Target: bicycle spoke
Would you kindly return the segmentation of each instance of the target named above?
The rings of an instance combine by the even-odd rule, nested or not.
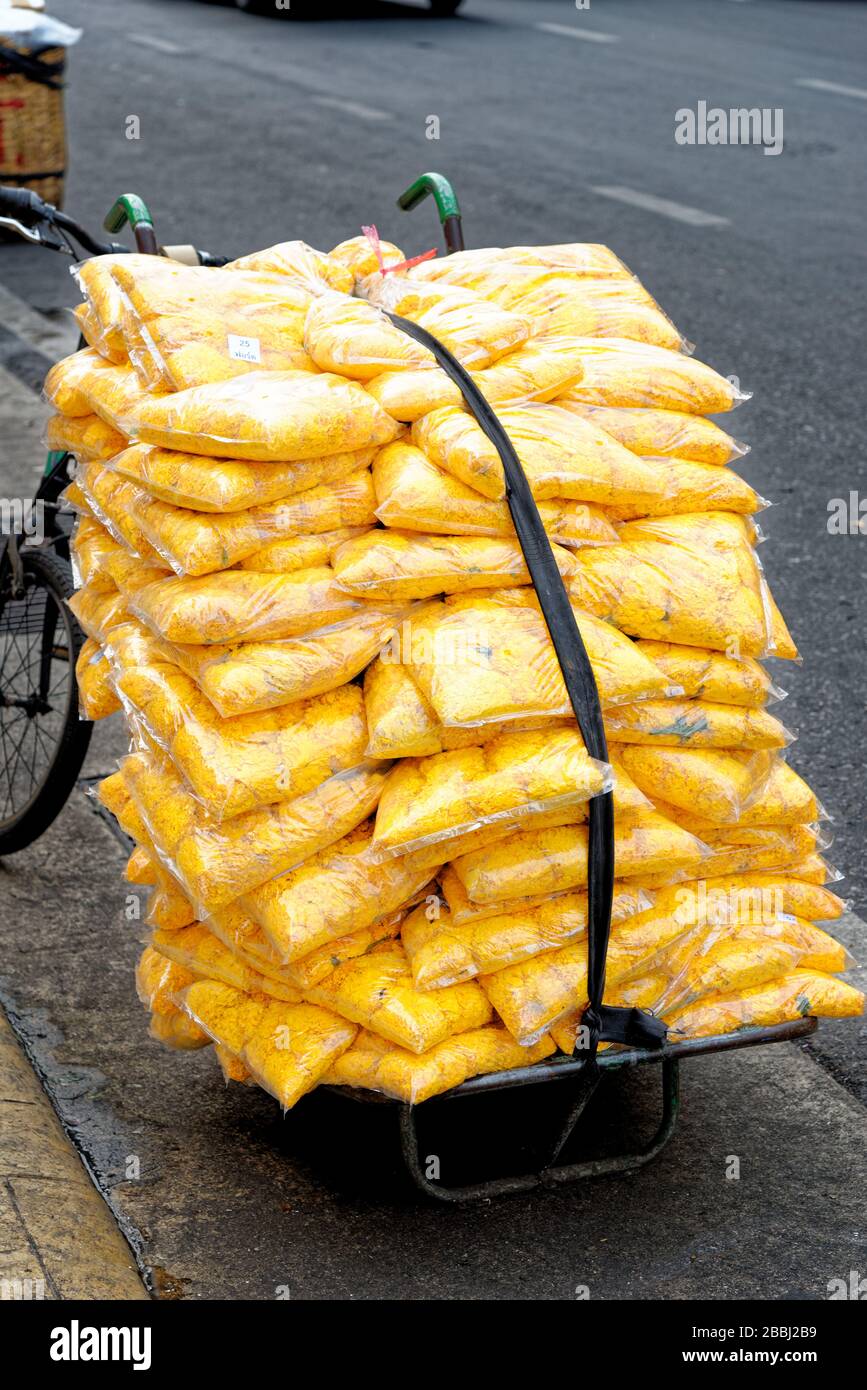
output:
[[[45,796],[69,719],[74,716],[76,628],[64,605],[61,592],[43,577],[37,558],[35,568],[27,571],[25,593],[18,599],[0,600],[0,827],[13,825]]]

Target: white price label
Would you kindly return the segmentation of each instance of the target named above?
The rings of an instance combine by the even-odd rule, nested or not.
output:
[[[228,334],[228,342],[229,354],[232,359],[253,363],[260,363],[261,359],[260,343],[257,338]]]

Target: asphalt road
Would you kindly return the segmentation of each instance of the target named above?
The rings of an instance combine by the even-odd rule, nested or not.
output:
[[[753,446],[740,471],[778,506],[763,516],[765,568],[806,660],[780,675],[791,694],[782,713],[801,738],[791,754],[835,816],[833,858],[845,871],[857,911],[864,915],[865,535],[829,535],[828,502],[862,488],[865,262],[863,233],[866,5],[825,0],[594,0],[585,12],[562,0],[468,0],[458,18],[438,21],[409,6],[361,3],[261,19],[186,0],[55,0],[54,13],[86,31],[70,58],[68,209],[94,228],[119,191],[136,190],[150,203],[162,242],[189,241],[230,256],[297,235],[325,249],[370,222],[414,254],[436,242],[431,205],[405,216],[393,199],[424,168],[442,169],[459,189],[469,245],[586,239],[610,244],[638,274],[705,359],[755,393],[734,419],[734,432]],[[78,796],[40,845],[2,866],[5,998],[71,1128],[163,1294],[267,1299],[286,1283],[298,1298],[570,1298],[586,1282],[593,1297],[823,1297],[828,1278],[864,1265],[858,1170],[864,1156],[862,1025],[823,1029],[809,1051],[792,1045],[689,1064],[680,1134],[656,1165],[637,1176],[464,1212],[422,1208],[399,1182],[387,1108],[349,1116],[315,1095],[282,1123],[267,1098],[238,1088],[223,1092],[206,1057],[166,1057],[148,1042],[129,980],[137,930],[122,918],[121,849]],[[0,246],[0,320],[49,354],[67,337],[75,290],[61,261],[19,246]],[[675,112],[707,105],[783,109],[784,151],[675,143]],[[36,468],[42,407],[33,394],[0,367],[0,469],[4,490],[23,494]],[[551,1116],[509,1112],[490,1122],[494,1167],[518,1136]],[[633,1078],[631,1103],[605,1108],[601,1129],[613,1144],[650,1103]],[[89,771],[106,772],[121,747],[118,729],[97,729]],[[478,1121],[443,1116],[451,1173]],[[743,1156],[741,1182],[724,1181],[724,1159]],[[128,1155],[142,1155],[141,1181],[123,1181]],[[850,947],[865,954],[854,918],[844,928]],[[140,139],[127,140],[128,116],[139,116]]]

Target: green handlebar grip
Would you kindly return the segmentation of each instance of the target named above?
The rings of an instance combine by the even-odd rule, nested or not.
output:
[[[110,209],[104,220],[104,228],[109,232],[118,233],[128,221],[133,231],[139,226],[153,227],[152,217],[144,201],[136,194],[126,194],[118,197]]]
[[[409,211],[416,207],[426,196],[431,195],[436,204],[440,220],[443,224],[450,217],[460,217],[460,208],[456,194],[452,185],[446,177],[436,172],[428,172],[423,174],[411,184],[397,200],[397,204],[402,210]]]

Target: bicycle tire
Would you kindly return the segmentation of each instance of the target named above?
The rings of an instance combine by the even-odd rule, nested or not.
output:
[[[57,608],[58,617],[65,631],[65,644],[69,669],[62,720],[54,746],[38,784],[26,803],[0,823],[0,857],[22,850],[39,838],[58,816],[73,789],[88,749],[93,723],[79,719],[75,663],[85,639],[82,630],[65,602],[74,591],[71,568],[65,561],[46,549],[25,549],[21,551],[22,567],[28,589],[42,589]],[[4,773],[11,793],[13,780],[8,765],[0,767],[0,792]],[[3,672],[0,666],[0,695],[2,691]],[[5,712],[0,708],[0,721]],[[3,619],[0,608],[0,628]]]

